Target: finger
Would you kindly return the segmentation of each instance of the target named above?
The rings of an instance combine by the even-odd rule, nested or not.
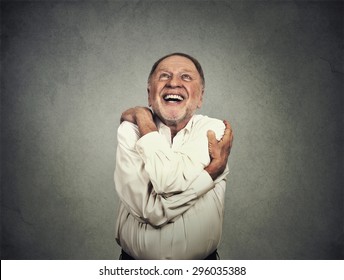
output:
[[[130,109],[125,110],[122,114],[120,118],[120,123],[123,123],[121,122],[126,121],[133,122],[133,118],[134,110],[133,108],[128,108]]]
[[[214,151],[216,151],[216,147],[218,146],[218,142],[216,138],[215,132],[211,130],[209,130],[207,131],[208,145],[208,151],[211,159],[215,158],[214,157]]]
[[[123,123],[121,122],[125,121],[125,113],[124,111],[121,115],[120,119],[120,123]]]
[[[229,153],[230,150],[232,145],[233,137],[232,129],[230,123],[226,120],[223,121],[225,128],[224,134],[219,144],[221,147]]]
[[[210,145],[218,143],[217,142],[217,138],[216,140],[215,132],[211,130],[208,130],[207,133],[208,142]]]
[[[229,133],[232,132],[232,128],[230,124],[227,120],[224,120],[223,122],[225,125],[225,133]]]
[[[226,120],[224,120],[225,128],[224,134],[221,140],[227,142],[225,141],[230,141],[232,137],[232,128],[228,121]]]

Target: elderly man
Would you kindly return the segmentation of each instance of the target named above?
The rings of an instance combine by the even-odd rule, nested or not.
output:
[[[118,129],[118,142],[115,173],[115,186],[121,202],[116,227],[116,240],[122,248],[122,259],[216,259],[216,251],[221,238],[224,209],[224,200],[228,167],[227,163],[233,138],[229,122],[194,114],[202,104],[205,83],[202,67],[196,59],[184,53],[172,53],[158,60],[153,66],[148,79],[148,103],[151,108],[137,107],[129,109],[122,114],[121,123]]]

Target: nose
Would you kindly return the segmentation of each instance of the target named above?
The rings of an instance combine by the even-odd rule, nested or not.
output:
[[[180,77],[176,76],[178,75],[173,75],[168,81],[167,85],[173,88],[174,87],[180,87],[181,85],[181,81]]]

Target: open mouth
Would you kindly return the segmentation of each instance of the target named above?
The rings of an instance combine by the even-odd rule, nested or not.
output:
[[[180,95],[174,94],[168,94],[163,97],[163,98],[166,102],[177,103],[182,102],[184,99],[184,97]]]

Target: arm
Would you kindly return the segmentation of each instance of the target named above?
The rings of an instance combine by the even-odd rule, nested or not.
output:
[[[148,174],[155,192],[159,194],[166,195],[185,191],[196,178],[205,170],[211,177],[214,181],[224,171],[228,158],[223,156],[224,152],[218,156],[212,157],[212,161],[208,167],[210,160],[208,153],[204,152],[208,150],[208,144],[205,134],[201,137],[190,142],[186,149],[174,151],[165,140],[163,136],[158,133],[151,111],[147,108],[141,107],[135,107],[124,112],[121,117],[121,121],[125,120],[137,125],[139,139],[136,144],[136,149],[144,162],[144,169]],[[208,143],[219,150],[219,145],[215,137],[215,132],[210,132],[207,137],[212,141]],[[214,123],[214,129],[218,135],[222,135],[223,131],[223,124],[219,123]],[[209,190],[207,188],[204,193]]]
[[[206,193],[216,185],[215,189],[225,188],[225,178],[228,173],[227,160],[229,156],[224,154],[224,143],[229,141],[226,136],[230,126],[225,122],[226,128],[222,141],[217,142],[214,133],[208,133],[209,147],[209,153],[213,154],[211,162],[204,171],[203,167],[197,177],[193,180],[189,182],[188,187],[184,192],[172,195],[158,194],[154,189],[150,181],[150,176],[145,169],[146,165],[136,150],[136,143],[140,139],[142,131],[139,127],[133,124],[132,112],[127,114],[134,109],[129,109],[124,119],[122,114],[121,122],[127,119],[132,123],[126,122],[121,125],[118,131],[118,142],[115,179],[117,192],[128,210],[137,218],[142,221],[147,222],[155,226],[159,226],[182,214],[192,206],[197,200],[200,197]],[[148,144],[156,150],[157,145],[166,141],[159,138],[157,143],[151,144],[149,139],[146,139]],[[147,119],[152,119],[150,112]],[[154,132],[156,128],[154,123],[154,128],[150,132]],[[208,148],[208,141],[204,150]],[[221,161],[219,157],[223,157]],[[222,153],[217,152],[222,150]]]
[[[182,214],[195,204],[198,198],[202,196],[209,190],[218,184],[225,185],[225,178],[228,172],[228,169],[214,182],[207,172],[203,170],[199,176],[195,180],[191,182],[189,187],[186,191],[170,196],[160,195],[155,192],[152,185],[148,174],[144,169],[144,163],[135,149],[135,143],[139,137],[139,132],[136,126],[128,122],[124,122],[118,129],[118,142],[115,175],[115,183],[117,192],[121,200],[132,215],[141,221],[148,223],[154,226],[161,226]]]

